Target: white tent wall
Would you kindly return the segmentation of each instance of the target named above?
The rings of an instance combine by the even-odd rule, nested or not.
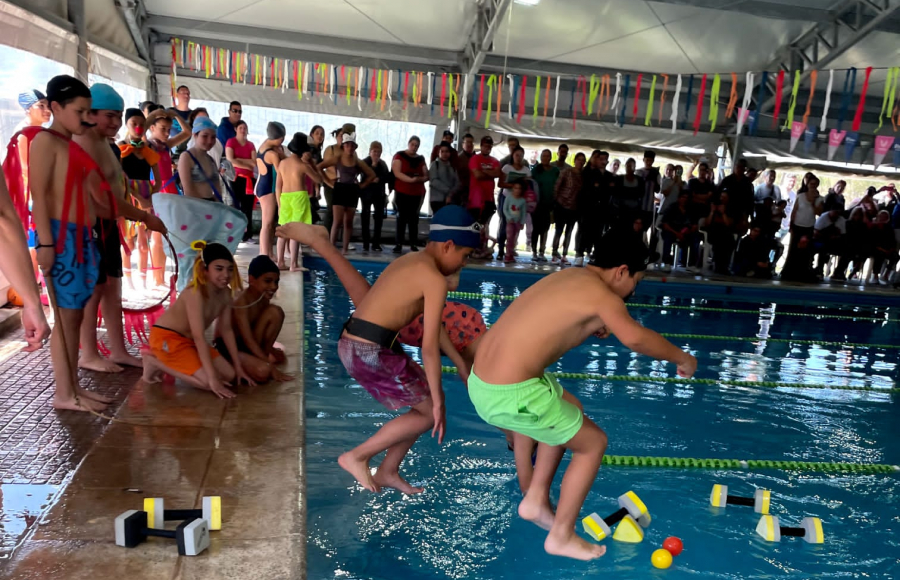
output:
[[[49,22],[22,8],[6,2],[0,2],[0,38],[3,44],[52,60],[74,67],[77,59],[77,37],[67,30]]]
[[[84,0],[86,22],[89,40],[103,43],[112,49],[137,58],[138,53],[123,17],[114,0]]]

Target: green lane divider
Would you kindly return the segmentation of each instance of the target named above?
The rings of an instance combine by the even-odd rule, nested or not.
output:
[[[727,379],[712,379],[669,377],[659,377],[644,375],[608,375],[588,373],[552,372],[547,373],[559,379],[599,380],[637,382],[653,382],[673,384],[706,385],[722,385],[753,388],[782,388],[805,389],[819,389],[853,391],[888,393],[900,393],[900,387],[884,388],[869,386],[835,385],[790,383],[770,381],[743,381]],[[442,366],[442,372],[452,374],[457,373],[457,368],[452,366]]]
[[[762,309],[738,309],[680,305],[664,305],[628,302],[629,307],[671,310],[685,310],[703,312],[735,313],[759,315],[767,312]],[[848,315],[824,314],[801,312],[779,312],[770,313],[782,316],[816,318],[838,320],[847,320],[897,323],[900,319]],[[503,295],[463,292],[448,292],[448,298],[476,299],[487,299],[503,301],[511,301],[518,297],[514,295]]]
[[[858,474],[876,474],[895,473],[900,471],[900,466],[884,464],[867,464],[832,462],[813,462],[782,460],[745,460],[723,459],[707,459],[672,457],[650,457],[605,455],[602,461],[603,465],[626,467],[648,467],[698,469],[739,469],[762,470],[766,469],[825,473],[844,472]]]
[[[843,346],[861,348],[900,349],[900,344],[880,344],[858,343],[835,341],[812,340],[806,339],[745,337],[724,336],[668,333],[661,333],[665,338],[676,339],[711,340],[718,341],[767,342],[775,342],[824,346]]]

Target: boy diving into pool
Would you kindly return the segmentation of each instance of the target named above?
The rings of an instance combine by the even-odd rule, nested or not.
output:
[[[465,209],[458,206],[448,206],[436,212],[432,219],[428,243],[424,251],[405,255],[392,262],[356,305],[356,309],[346,323],[338,344],[338,353],[348,373],[378,401],[390,410],[411,407],[408,412],[389,421],[375,434],[358,447],[341,455],[337,462],[367,490],[377,492],[383,487],[391,487],[408,494],[421,493],[423,489],[412,486],[399,475],[399,466],[413,444],[429,428],[441,444],[445,430],[444,394],[442,389],[440,352],[456,352],[447,333],[441,331],[441,320],[447,292],[446,277],[460,271],[469,255],[481,242],[481,230]],[[422,357],[424,369],[405,353],[399,343],[398,332],[424,313]],[[278,227],[277,236],[294,240],[297,223]],[[370,473],[369,460],[383,451],[388,451],[374,476]],[[461,368],[461,379],[466,380],[466,368]]]
[[[563,270],[541,279],[512,302],[481,340],[468,381],[470,399],[481,418],[491,425],[514,432],[517,474],[525,496],[518,506],[518,515],[549,531],[544,546],[547,553],[583,560],[598,558],[605,553],[605,547],[586,542],[575,534],[575,525],[581,507],[598,471],[607,446],[607,435],[584,414],[581,403],[544,370],[591,335],[604,337],[612,333],[627,347],[641,354],[676,363],[679,376],[692,377],[698,362],[654,331],[643,327],[630,316],[624,303],[633,293],[650,259],[649,251],[640,240],[615,231],[605,235],[587,268]],[[572,459],[563,478],[556,514],[549,500],[550,485],[566,449],[572,450]],[[537,459],[532,470],[531,458],[532,440],[538,441]]]

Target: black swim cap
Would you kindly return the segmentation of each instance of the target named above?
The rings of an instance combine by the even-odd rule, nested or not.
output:
[[[280,271],[274,261],[269,257],[265,255],[259,255],[250,262],[248,269],[248,276],[254,278],[259,278],[268,273],[274,273],[280,275]]]
[[[91,99],[91,93],[89,88],[82,82],[76,78],[69,75],[58,75],[50,80],[47,85],[46,96],[48,103],[68,101],[80,97]]]
[[[648,265],[656,259],[656,254],[650,251],[641,238],[626,229],[612,229],[602,237],[589,263],[593,266],[605,269],[617,268],[622,265],[626,265],[631,275],[645,271]]]

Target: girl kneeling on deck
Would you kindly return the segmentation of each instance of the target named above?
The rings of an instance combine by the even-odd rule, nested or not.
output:
[[[241,364],[232,323],[232,309],[234,293],[242,289],[242,284],[235,261],[230,251],[221,244],[196,241],[190,247],[199,252],[193,266],[192,279],[173,305],[159,319],[151,329],[149,352],[144,352],[144,381],[150,384],[159,382],[162,373],[166,373],[197,388],[211,391],[221,398],[232,398],[236,394],[226,386],[243,381],[252,386],[254,382],[246,373]],[[227,348],[234,366],[220,356],[216,350],[206,342],[204,331],[218,318],[218,331]]]

